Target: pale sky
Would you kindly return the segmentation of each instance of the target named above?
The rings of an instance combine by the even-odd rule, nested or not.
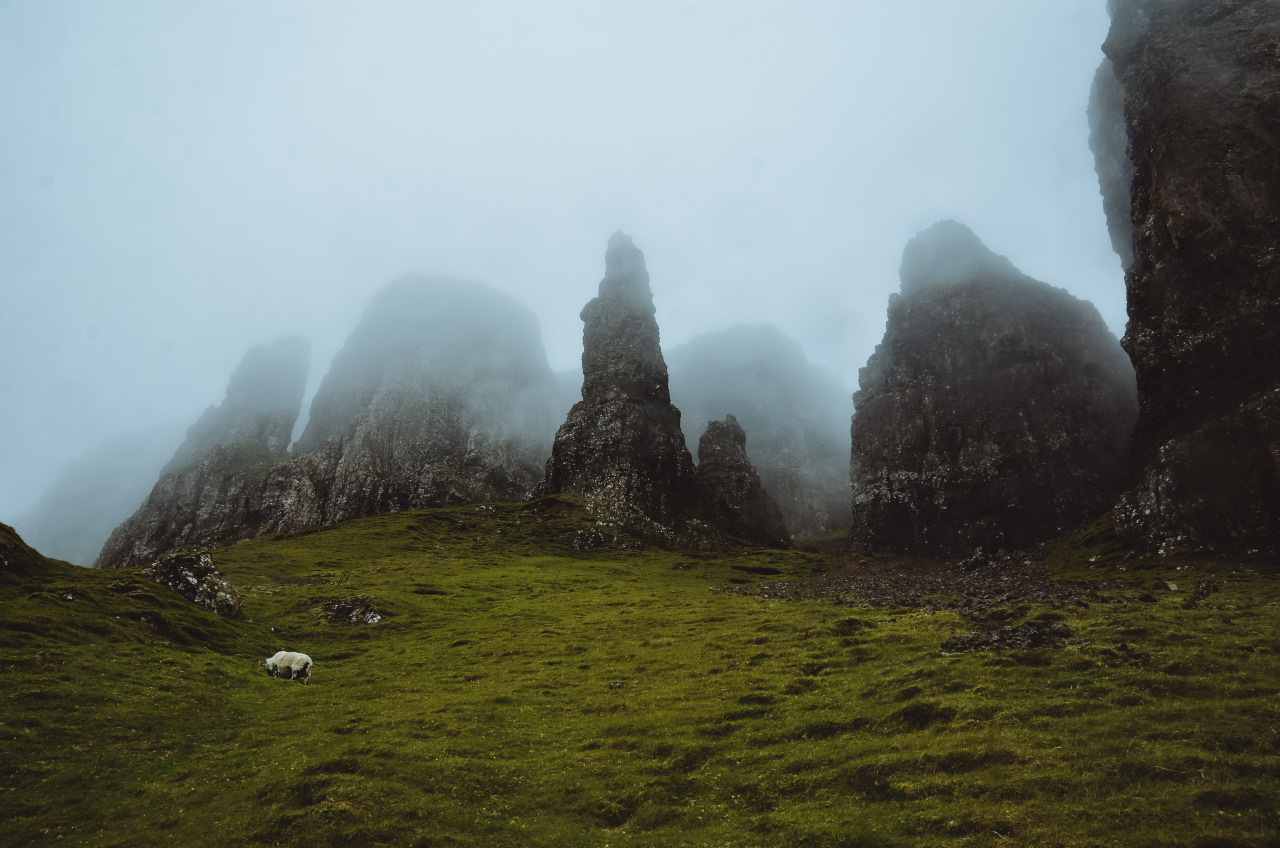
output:
[[[1123,276],[1109,243],[1087,138],[1086,102],[1108,23],[1103,0],[934,0],[787,2],[623,0],[576,2],[233,0],[0,0],[0,522],[31,506],[65,463],[110,436],[173,420],[192,421],[204,407],[220,402],[230,373],[250,346],[296,332],[312,338],[312,392],[373,292],[404,272],[444,274],[485,281],[514,295],[539,315],[552,368],[571,368],[581,355],[580,309],[597,291],[608,235],[623,229],[646,254],[664,347],[737,323],[774,323],[802,343],[810,359],[843,375],[850,391],[882,332],[905,241],[940,218],[956,218],[1026,273],[1093,302],[1117,336],[1125,329]]]

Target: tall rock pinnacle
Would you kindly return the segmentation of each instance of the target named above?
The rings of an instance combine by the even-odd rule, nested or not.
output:
[[[915,237],[905,248],[901,271],[901,294],[891,295],[885,336],[860,374],[852,426],[851,480],[854,492],[850,545],[859,549],[959,555],[980,547],[1019,547],[1074,528],[1084,520],[1104,513],[1123,487],[1136,406],[1132,366],[1093,305],[1019,273],[1008,260],[989,251],[967,227],[946,220]]]
[[[1126,198],[1133,229],[1133,262],[1126,274],[1129,321],[1124,343],[1136,368],[1140,411],[1134,445],[1137,482],[1113,513],[1119,533],[1151,551],[1280,549],[1280,177],[1280,5],[1272,0],[1203,0],[1199,2],[1111,1],[1112,27],[1103,47],[1122,89],[1125,125],[1133,171]]]
[[[223,403],[210,409],[188,430],[188,436],[164,469],[144,504],[110,535],[94,566],[100,568],[120,568],[147,562],[176,548],[212,547],[246,537],[245,527],[255,527],[262,522],[261,488],[272,466],[287,459],[290,436],[298,416],[306,384],[309,344],[304,338],[292,337],[279,340],[269,348],[253,347],[231,377]]]
[[[582,496],[600,516],[665,531],[678,530],[698,513],[696,469],[680,428],[680,412],[670,402],[667,369],[662,354],[651,289],[643,255],[629,237],[619,232],[611,236],[606,253],[606,271],[597,296],[583,308],[584,338],[582,400],[574,405],[558,432],[546,467],[545,492],[572,492]]]

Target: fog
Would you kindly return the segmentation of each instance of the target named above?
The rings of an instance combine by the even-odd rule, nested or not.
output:
[[[311,338],[310,394],[375,291],[412,271],[481,280],[520,299],[539,317],[552,369],[571,368],[581,355],[580,309],[597,292],[608,235],[621,228],[645,253],[665,348],[734,324],[773,323],[801,343],[808,359],[841,375],[849,393],[881,334],[905,242],[940,218],[956,218],[1025,273],[1092,301],[1117,335],[1125,321],[1122,271],[1111,248],[1089,147],[1086,102],[1108,23],[1103,0],[903,0],[899,2],[383,2],[377,3],[0,0],[0,481],[0,522],[30,508],[68,462],[109,438],[186,419],[221,401],[229,376],[249,347],[292,333]]]

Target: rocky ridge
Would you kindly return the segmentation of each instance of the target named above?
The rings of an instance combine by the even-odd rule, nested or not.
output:
[[[1280,270],[1280,48],[1280,6],[1270,0],[1209,0],[1195,3],[1112,0],[1112,27],[1103,48],[1123,91],[1125,131],[1133,175],[1125,195],[1133,228],[1133,262],[1126,273],[1129,325],[1123,341],[1136,369],[1140,412],[1133,445],[1137,482],[1113,512],[1118,531],[1132,542],[1152,551],[1280,549]]]
[[[230,379],[223,403],[209,409],[193,426],[140,508],[111,533],[94,564],[96,568],[121,568],[154,561],[162,554],[176,550],[216,547],[253,535],[265,520],[261,496],[263,483],[273,466],[286,459],[289,440],[300,410],[306,379],[309,342],[296,336],[279,340],[269,348],[252,347]]]
[[[1007,259],[991,252],[965,226],[946,220],[915,237],[904,250],[900,294],[891,295],[885,336],[860,374],[852,426],[851,480],[854,494],[850,545],[859,550],[965,555],[977,547],[1014,549],[1063,533],[1108,510],[1124,486],[1130,436],[1136,412],[1132,367],[1092,305],[1020,273]]]
[[[554,430],[556,381],[548,365],[538,322],[531,312],[508,295],[479,283],[435,277],[407,276],[387,286],[375,298],[332,365],[312,403],[309,421],[287,464],[273,470],[263,491],[264,510],[272,516],[274,532],[289,532],[378,513],[485,500],[522,500],[537,486]]]

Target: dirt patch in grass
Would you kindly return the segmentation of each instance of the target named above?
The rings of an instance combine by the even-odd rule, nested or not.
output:
[[[1052,579],[1034,554],[1013,553],[975,563],[919,557],[843,555],[830,573],[760,584],[750,587],[730,587],[724,591],[776,600],[831,600],[849,606],[949,610],[972,616],[983,615],[995,607],[1014,604],[1043,604],[1061,608],[1129,600],[1121,593],[1137,589],[1134,585],[1112,581],[1107,583]]]

